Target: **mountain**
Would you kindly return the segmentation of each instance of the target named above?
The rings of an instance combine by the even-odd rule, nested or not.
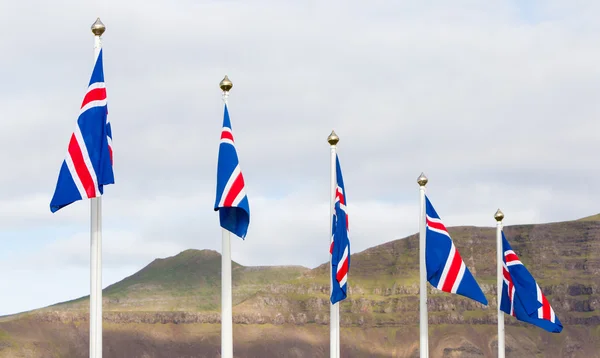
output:
[[[182,252],[175,256],[163,259],[156,259],[143,269],[119,282],[109,286],[103,290],[103,311],[113,311],[220,312],[221,274],[221,254],[212,250],[194,250],[190,249]],[[300,266],[270,266],[246,267],[232,261],[233,305],[241,303],[257,292],[265,289],[273,282],[284,284],[311,270]],[[66,311],[89,310],[88,296],[76,300],[53,305],[48,309]]]
[[[155,260],[143,269],[104,290],[104,357],[218,357],[220,342],[220,253],[207,250],[187,250],[175,256]],[[600,282],[600,214],[576,221],[505,227],[505,233],[513,248],[536,279],[565,327],[561,334],[552,334],[506,316],[506,357],[600,357],[600,296],[598,290]],[[296,266],[249,267],[233,262],[234,348],[236,357],[328,357],[329,348],[328,266],[324,264],[313,269]],[[342,356],[347,357],[418,357],[419,336],[418,237],[414,235],[352,254],[349,278],[349,297],[340,305],[342,324]],[[485,306],[463,297],[440,292],[429,286],[430,357],[494,357],[496,348],[495,228],[453,227],[449,231],[465,262],[480,284],[490,304]],[[88,298],[84,297],[34,311],[0,319],[0,357],[83,357],[87,354],[88,324]]]

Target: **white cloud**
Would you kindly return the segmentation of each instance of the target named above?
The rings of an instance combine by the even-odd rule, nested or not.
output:
[[[597,13],[598,5],[557,2],[476,2],[466,0],[452,3],[377,2],[311,2],[237,1],[121,2],[111,0],[92,5],[75,2],[25,4],[0,0],[0,54],[0,79],[1,142],[0,211],[0,258],[12,257],[0,265],[22,267],[0,275],[0,282],[26,297],[36,297],[29,288],[60,282],[65,272],[72,274],[69,285],[56,286],[63,298],[87,293],[89,202],[79,202],[51,215],[48,205],[91,69],[93,40],[88,27],[99,14],[108,28],[104,36],[106,82],[114,136],[116,184],[106,187],[103,201],[106,284],[134,272],[156,257],[170,256],[187,247],[220,249],[220,232],[213,208],[218,138],[223,113],[217,83],[226,72],[235,83],[229,100],[232,123],[252,210],[251,226],[246,242],[233,238],[233,259],[243,264],[300,264],[313,267],[325,261],[328,242],[328,146],[325,139],[333,127],[341,137],[339,151],[348,197],[352,246],[355,252],[418,231],[418,175],[423,170],[429,177],[428,194],[446,225],[494,225],[492,214],[501,206],[508,224],[571,219],[595,213],[599,171],[594,164],[599,128],[597,99],[600,80]],[[0,308],[6,313],[51,303],[0,295]],[[43,273],[36,263],[45,262]]]

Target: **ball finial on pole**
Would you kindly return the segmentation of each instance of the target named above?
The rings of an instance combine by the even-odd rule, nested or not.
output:
[[[225,76],[219,85],[220,89],[224,92],[228,92],[232,89],[233,85],[233,84],[230,80],[226,74]]]
[[[95,36],[100,36],[104,33],[106,29],[105,25],[101,22],[100,18],[98,17],[96,21],[92,24],[91,29],[91,30]]]
[[[328,136],[327,140],[330,145],[333,146],[337,145],[338,141],[339,143],[339,138],[335,132],[335,131],[332,130],[331,134]]]
[[[502,211],[499,208],[494,215],[495,220],[499,222],[503,220],[504,219],[504,215]]]
[[[222,95],[224,103],[227,104],[229,93],[233,86],[233,84],[230,80],[226,74],[225,76],[221,81],[219,85],[219,86],[222,91]]]
[[[417,177],[417,182],[419,185],[420,186],[424,186],[428,183],[428,179],[423,172],[422,172],[418,178]]]

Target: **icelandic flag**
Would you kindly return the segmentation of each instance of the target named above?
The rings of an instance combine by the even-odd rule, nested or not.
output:
[[[347,281],[350,264],[350,244],[348,234],[348,216],[346,212],[346,197],[342,174],[339,159],[336,154],[336,174],[337,186],[335,194],[335,206],[333,218],[332,233],[330,248],[332,271],[332,291],[330,299],[332,304],[347,298]]]
[[[522,263],[517,255],[513,250],[502,232],[503,256],[503,284],[500,309],[504,312],[515,317],[519,320],[530,323],[553,333],[560,333],[563,328],[562,324],[555,313],[536,281]]]
[[[488,302],[481,289],[465,264],[454,244],[446,228],[426,195],[426,263],[427,279],[430,284],[442,291],[461,295],[470,298],[483,304],[488,306]]]
[[[94,198],[103,195],[103,185],[114,184],[112,145],[112,135],[111,126],[108,120],[107,99],[103,69],[102,53],[100,49],[92,74],[85,97],[84,97],[76,127],[70,138],[67,154],[62,164],[59,174],[55,191],[50,203],[50,209],[53,213],[74,202],[86,198]]]
[[[221,227],[244,239],[248,230],[250,214],[249,202],[245,190],[245,182],[241,171],[237,154],[235,147],[227,105],[225,105],[224,112],[224,116],[219,149],[217,172],[217,182],[216,199],[214,207],[214,211],[219,211],[220,223]]]

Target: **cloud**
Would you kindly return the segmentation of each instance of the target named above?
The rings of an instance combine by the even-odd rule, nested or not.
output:
[[[413,2],[316,2],[233,1],[121,2],[111,0],[96,4],[75,3],[37,4],[1,1],[0,53],[11,54],[0,58],[1,163],[0,190],[0,266],[19,267],[0,276],[7,287],[28,297],[36,292],[26,288],[63,280],[66,273],[73,288],[58,286],[62,299],[87,293],[89,202],[79,202],[51,215],[48,206],[91,70],[93,40],[88,28],[99,14],[108,28],[103,38],[110,117],[114,134],[116,184],[106,187],[103,202],[106,285],[134,272],[154,258],[170,256],[190,247],[220,250],[220,231],[213,207],[218,141],[223,109],[217,84],[226,73],[234,83],[228,107],[253,214],[247,240],[232,239],[232,258],[245,265],[298,264],[313,267],[326,261],[329,236],[328,194],[329,148],[325,140],[332,128],[340,135],[339,151],[347,192],[353,252],[417,232],[418,192],[416,178],[422,170],[430,179],[427,192],[446,225],[494,225],[493,212],[501,206],[508,224],[574,219],[595,213],[599,170],[594,166],[599,114],[600,51],[595,44],[599,28],[594,15],[599,5],[531,1],[528,6],[514,2],[433,2],[426,6]],[[0,295],[0,307],[5,313],[52,303]]]

